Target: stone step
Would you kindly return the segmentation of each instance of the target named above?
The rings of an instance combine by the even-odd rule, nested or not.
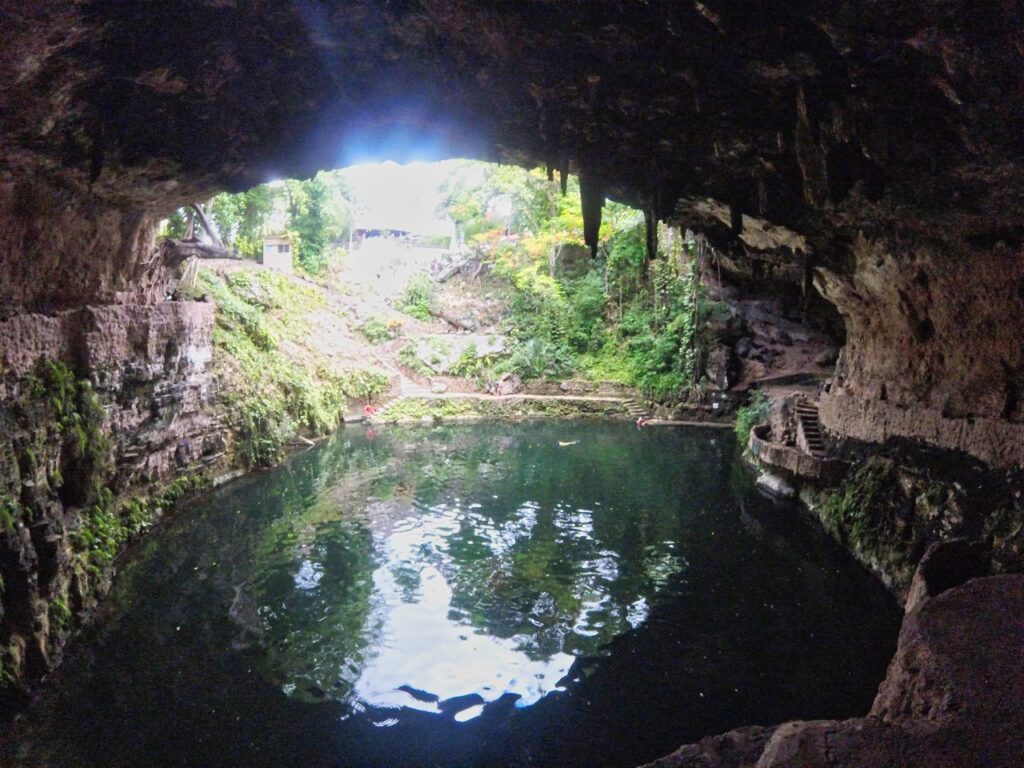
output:
[[[826,453],[826,445],[821,430],[818,409],[814,404],[805,401],[796,403],[795,409],[796,415],[807,449],[811,455],[817,458],[823,457]]]

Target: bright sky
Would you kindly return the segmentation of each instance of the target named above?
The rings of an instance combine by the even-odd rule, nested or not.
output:
[[[399,229],[426,236],[451,234],[451,223],[438,215],[437,210],[443,199],[439,189],[443,181],[465,161],[450,160],[436,163],[419,162],[402,165],[393,162],[362,164],[348,167],[342,172],[357,203],[356,228]]]

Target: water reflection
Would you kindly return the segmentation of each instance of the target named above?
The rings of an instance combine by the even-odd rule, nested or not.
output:
[[[683,563],[674,549],[679,507],[657,496],[681,491],[621,484],[622,454],[598,436],[587,448],[565,452],[554,438],[520,447],[500,432],[482,440],[479,432],[433,430],[410,442],[403,432],[369,441],[349,440],[349,470],[342,485],[325,488],[303,507],[273,523],[250,576],[238,589],[235,603],[255,606],[232,614],[267,652],[265,671],[286,693],[301,700],[331,698],[384,711],[377,722],[396,723],[403,709],[447,714],[466,722],[494,701],[526,707],[558,687],[577,657],[603,655],[610,640],[645,621],[651,600]],[[563,474],[562,462],[601,483],[568,498],[547,488]],[[390,443],[390,457],[379,454],[379,447]]]
[[[812,717],[846,717],[866,711],[891,654],[900,615],[884,592],[816,527],[747,493],[721,434],[697,430],[638,430],[612,424],[550,422],[384,430],[371,440],[351,430],[279,468],[216,491],[145,539],[119,576],[102,617],[72,651],[47,694],[0,742],[0,762],[44,766],[305,766],[309,768],[639,765],[698,737],[742,725]]]

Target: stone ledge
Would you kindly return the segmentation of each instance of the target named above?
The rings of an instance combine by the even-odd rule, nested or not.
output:
[[[748,445],[751,454],[761,462],[774,470],[780,470],[790,476],[832,484],[842,479],[847,469],[846,463],[836,459],[825,459],[817,458],[793,446],[789,446],[774,442],[770,439],[771,427],[767,423],[755,427],[751,430]]]
[[[869,400],[848,393],[825,392],[819,398],[819,415],[822,426],[835,435],[879,443],[893,436],[918,439],[941,448],[965,452],[997,468],[1006,469],[1024,467],[1024,425],[993,418],[947,418],[937,411],[927,408],[902,408],[883,401]]]

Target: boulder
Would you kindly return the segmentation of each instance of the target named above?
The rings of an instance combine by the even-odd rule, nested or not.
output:
[[[498,380],[496,388],[496,394],[503,396],[511,395],[521,393],[524,387],[521,377],[516,374],[506,373]]]
[[[1024,647],[1024,575],[979,577],[918,603],[905,615],[896,653],[868,716],[840,721],[794,721],[771,728],[742,728],[683,747],[644,768],[804,768],[828,766],[847,768],[892,768],[896,766],[949,766],[985,768],[1017,768],[1024,753],[1024,676],[1020,671],[1020,649]],[[932,565],[922,564],[921,582],[927,584],[929,568],[943,573],[963,555],[973,553],[973,544],[951,542],[949,547],[932,550]],[[954,568],[958,580],[967,572]]]
[[[563,243],[554,247],[549,256],[549,272],[552,277],[576,276],[584,272],[589,268],[591,257],[589,249],[584,245],[573,243]]]

